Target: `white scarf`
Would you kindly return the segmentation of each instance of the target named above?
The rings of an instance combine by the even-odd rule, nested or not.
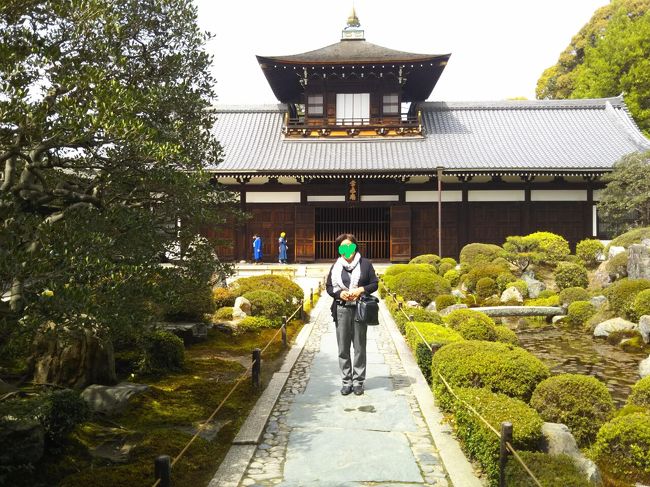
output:
[[[359,264],[361,256],[359,252],[357,252],[352,262],[348,263],[343,257],[339,257],[333,266],[331,275],[332,279],[333,291],[337,292],[348,288],[344,284],[341,277],[343,269],[351,273],[350,285],[349,290],[353,289],[357,287],[360,279],[361,268]]]

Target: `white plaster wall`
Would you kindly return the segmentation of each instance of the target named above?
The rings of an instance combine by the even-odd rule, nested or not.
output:
[[[345,202],[345,195],[307,195],[307,202]]]
[[[495,190],[491,191],[485,190],[470,190],[468,193],[468,202],[492,202],[515,201],[525,201],[525,190]]]
[[[246,203],[300,203],[301,199],[301,192],[254,192],[246,192]]]
[[[405,202],[438,202],[438,191],[405,191]],[[446,191],[442,190],[442,202],[458,202],[462,201],[462,191]]]
[[[373,201],[377,202],[386,201],[399,201],[399,196],[397,195],[361,195],[361,201],[367,201],[371,202]]]
[[[531,190],[531,201],[587,201],[587,190]]]

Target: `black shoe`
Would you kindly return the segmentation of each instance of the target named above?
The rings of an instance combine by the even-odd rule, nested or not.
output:
[[[343,396],[347,396],[348,395],[353,391],[353,387],[350,385],[343,385],[340,391]]]
[[[358,396],[364,394],[364,389],[363,385],[358,385],[353,387],[354,394]]]

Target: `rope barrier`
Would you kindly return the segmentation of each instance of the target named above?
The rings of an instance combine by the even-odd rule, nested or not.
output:
[[[439,371],[437,374],[442,381],[446,388],[452,395],[455,399],[468,409],[475,415],[493,432],[501,439],[501,433],[494,427],[472,406],[458,396],[447,381]],[[506,442],[507,449],[512,453],[514,457],[521,465],[538,487],[543,487],[542,485],[513,447],[509,442]],[[433,349],[416,325],[412,325],[422,341],[433,354]],[[403,313],[409,322],[411,322],[411,318],[404,311],[395,297],[393,293],[388,292],[388,294],[399,307],[398,309]],[[384,287],[388,290],[384,283]]]
[[[197,431],[171,463],[172,468],[185,453],[200,434],[214,418],[234,392],[239,385],[247,378],[253,367],[253,363],[251,363],[239,377],[235,384],[206,421],[201,424]],[[296,314],[296,313],[302,309],[305,300],[302,300],[299,307],[288,317],[262,350],[262,353],[268,349],[268,348]],[[151,487],[158,487],[161,481],[159,478]]]

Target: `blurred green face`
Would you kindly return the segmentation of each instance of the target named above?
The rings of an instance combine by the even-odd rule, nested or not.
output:
[[[339,246],[338,250],[340,255],[341,255],[348,259],[355,253],[357,247],[356,244],[350,242],[346,240],[346,241]],[[347,242],[349,243],[344,243]]]

